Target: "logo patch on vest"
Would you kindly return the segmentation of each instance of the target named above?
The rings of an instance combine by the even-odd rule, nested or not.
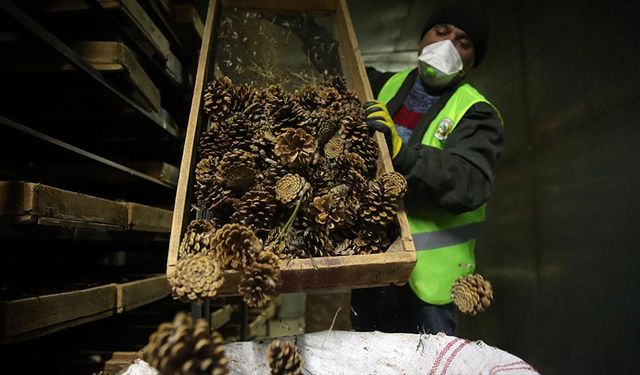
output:
[[[444,142],[453,129],[454,125],[452,120],[450,118],[446,117],[445,116],[438,124],[435,134],[435,138],[442,142]]]

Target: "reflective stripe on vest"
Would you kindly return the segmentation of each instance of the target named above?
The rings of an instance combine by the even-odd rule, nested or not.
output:
[[[449,214],[446,210],[432,207],[422,212],[407,207],[409,225],[413,240],[417,250],[417,262],[409,280],[412,289],[417,296],[424,301],[433,304],[446,304],[451,302],[450,288],[455,280],[460,276],[474,272],[475,268],[474,250],[476,233],[485,216],[485,205],[475,210],[458,215]],[[469,84],[462,84],[449,99],[443,108],[431,122],[421,142],[424,145],[442,149],[447,136],[452,132],[469,108],[480,101],[492,105]],[[391,101],[414,68],[395,73],[385,84],[376,98],[385,103]]]

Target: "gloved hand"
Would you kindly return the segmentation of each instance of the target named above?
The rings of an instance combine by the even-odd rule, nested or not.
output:
[[[399,152],[403,144],[402,140],[398,134],[396,127],[384,103],[377,101],[369,101],[364,104],[366,123],[370,130],[371,129],[382,132],[384,135],[392,158],[395,158]]]

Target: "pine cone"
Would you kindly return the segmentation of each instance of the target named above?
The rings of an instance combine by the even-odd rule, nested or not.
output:
[[[221,268],[217,260],[212,256],[199,253],[200,254],[189,254],[177,262],[175,270],[168,278],[174,297],[178,298],[184,302],[201,302],[205,299],[215,297],[223,281]]]
[[[296,346],[294,343],[287,341],[274,340],[269,346],[267,350],[267,361],[271,370],[271,375],[299,375],[302,373],[303,361],[297,350]]]
[[[313,159],[317,146],[317,141],[302,129],[288,129],[276,138],[276,144],[274,149],[274,153],[279,159],[284,166],[299,167],[309,165]]]
[[[229,148],[233,150],[243,149],[241,150],[249,151],[252,140],[254,136],[255,128],[251,121],[242,113],[235,113],[227,118],[221,125],[221,129],[225,134],[227,138],[227,142],[231,142]]]
[[[403,197],[407,190],[407,182],[403,175],[397,172],[386,172],[379,177],[379,181],[382,187],[384,194],[387,198],[394,199],[399,199]]]
[[[224,267],[229,267],[235,270],[240,270],[246,268],[253,262],[255,257],[263,248],[262,242],[251,229],[243,225],[237,224],[225,224],[223,227],[216,231],[210,245],[214,250]]]
[[[304,195],[310,190],[310,186],[303,177],[296,174],[287,174],[276,183],[275,190],[277,199],[283,204],[288,206],[293,205]]]
[[[303,248],[306,249],[307,253],[314,257],[323,257],[334,253],[334,245],[330,238],[324,233],[320,231],[316,230],[312,228],[307,228],[303,231],[302,238]]]
[[[341,157],[344,153],[345,147],[343,139],[339,137],[335,137],[330,140],[325,144],[324,149],[324,154],[326,158],[332,159],[336,159]]]
[[[278,206],[277,201],[273,195],[266,191],[261,191],[253,190],[244,194],[237,202],[235,206],[236,211],[230,218],[231,222],[239,223],[247,226],[251,228],[255,231],[265,231],[272,226],[272,222]]]
[[[372,227],[359,230],[357,233],[357,238],[353,242],[358,249],[358,253],[363,254],[380,253],[386,251],[390,244],[387,234],[382,228],[376,228]]]
[[[217,176],[225,183],[225,185],[233,189],[243,189],[253,184],[257,175],[256,166],[253,155],[251,153],[237,149],[229,152],[225,154],[218,164]]]
[[[218,122],[223,119],[230,111],[233,100],[233,83],[227,76],[215,79],[207,84],[204,96],[204,110],[214,122]]]
[[[243,271],[238,290],[249,307],[258,308],[264,307],[279,295],[278,290],[282,283],[282,278],[279,266],[279,260],[276,255],[271,252],[263,251],[258,255],[253,263]]]
[[[228,361],[222,347],[223,339],[217,332],[210,332],[209,327],[205,320],[199,318],[194,327],[191,317],[183,312],[179,312],[172,323],[162,323],[155,332],[150,336],[148,348],[144,353],[144,360],[159,371],[160,375],[185,375],[189,374],[206,375],[224,375],[228,374],[227,365]]]
[[[204,184],[212,178],[214,171],[214,160],[212,156],[201,159],[197,164],[195,173],[196,181]]]
[[[213,224],[207,220],[193,220],[187,227],[179,248],[178,259],[182,259],[186,257],[187,254],[194,254],[199,253],[208,254],[210,251],[209,243],[215,229]]]
[[[393,221],[397,211],[397,206],[395,202],[390,202],[384,195],[381,185],[376,182],[370,182],[368,190],[364,198],[365,198],[360,208],[360,217],[366,222],[375,225],[379,225],[383,226]]]
[[[319,108],[321,108],[327,105],[326,96],[321,93],[319,87],[314,85],[305,85],[299,90],[294,93],[294,97],[299,104],[300,104],[302,108],[308,111],[313,111]]]
[[[219,178],[212,178],[202,190],[203,201],[203,205],[207,210],[214,211],[218,210],[230,204],[233,197],[233,191],[225,186],[225,185]]]
[[[483,278],[480,274],[473,274],[460,277],[456,280],[451,289],[451,293],[453,301],[460,311],[466,314],[475,315],[482,312],[489,307],[493,298],[493,293],[491,283]]]
[[[273,134],[277,136],[279,135],[288,129],[296,129],[300,127],[304,120],[304,109],[289,95],[283,92],[281,92],[275,96],[271,93],[267,91],[267,96],[266,111],[268,116],[271,120]]]
[[[322,196],[315,196],[307,208],[308,213],[315,223],[328,232],[344,225],[347,224],[348,214],[346,203],[343,197],[329,193]]]
[[[330,255],[339,256],[349,256],[357,254],[360,252],[360,249],[355,245],[354,240],[349,239],[345,239],[336,246],[335,247],[333,253]]]
[[[277,182],[283,177],[289,173],[287,168],[276,162],[272,162],[269,166],[262,170],[258,178],[260,188],[271,193],[275,196],[275,191]]]
[[[325,77],[323,84],[325,86],[331,87],[335,89],[338,93],[342,94],[346,94],[348,91],[344,77],[340,76],[340,75],[333,74]]]
[[[207,130],[202,132],[198,141],[198,156],[201,160],[210,156],[215,158],[219,158],[231,148],[231,142],[226,133],[222,131],[221,127],[216,124],[214,124]]]

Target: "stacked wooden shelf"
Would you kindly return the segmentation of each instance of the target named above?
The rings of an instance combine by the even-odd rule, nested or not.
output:
[[[127,312],[167,297],[170,293],[163,265],[169,238],[178,172],[177,165],[187,118],[192,66],[198,51],[186,49],[173,30],[170,4],[156,8],[154,0],[142,3],[131,0],[107,1],[57,0],[38,3],[0,2],[0,20],[8,20],[4,54],[0,55],[0,77],[6,90],[12,92],[0,112],[0,239],[3,243],[0,300],[0,344],[23,341]],[[182,17],[178,22],[197,24],[197,16],[188,21]]]

